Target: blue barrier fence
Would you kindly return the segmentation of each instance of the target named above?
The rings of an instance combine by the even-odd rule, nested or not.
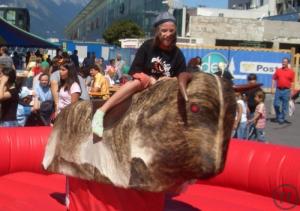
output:
[[[228,69],[234,77],[234,84],[242,84],[247,82],[246,80],[248,73],[253,73],[257,74],[258,82],[263,83],[265,88],[271,88],[272,75],[277,67],[281,67],[281,62],[284,57],[291,59],[291,53],[288,51],[274,51],[257,49],[229,48],[181,48],[187,63],[192,57],[200,56],[203,62],[202,69],[204,72],[213,73],[217,70],[218,63],[221,62],[227,64]],[[85,58],[87,52],[95,52],[96,57],[103,57],[106,62],[110,59],[115,58],[117,53],[120,53],[128,65],[130,65],[134,58],[137,49],[123,49],[118,47],[95,43],[68,41],[63,41],[62,44],[65,49],[72,52],[75,48],[79,50],[79,57]]]
[[[228,69],[234,77],[234,84],[240,84],[247,83],[246,78],[249,73],[255,73],[257,76],[259,82],[264,84],[264,88],[270,88],[272,81],[272,76],[277,67],[281,67],[281,62],[283,58],[291,58],[291,53],[287,51],[271,51],[248,49],[233,49],[229,48],[225,49],[197,49],[183,48],[182,51],[185,56],[187,61],[192,58],[199,55],[202,59],[202,70],[209,73],[214,73],[217,69],[218,63],[223,62],[227,65]]]

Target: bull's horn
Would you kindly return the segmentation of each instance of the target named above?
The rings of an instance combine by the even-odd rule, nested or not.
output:
[[[188,83],[192,80],[192,74],[188,72],[183,72],[179,74],[178,79],[179,86],[180,92],[183,97],[187,103],[188,99],[187,93],[186,91]]]
[[[262,86],[264,84],[258,83],[254,84],[248,84],[234,85],[233,88],[235,92],[245,92],[252,89],[255,89]]]

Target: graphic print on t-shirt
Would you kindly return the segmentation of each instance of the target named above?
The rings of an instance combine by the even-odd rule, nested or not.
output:
[[[171,65],[166,63],[166,61],[162,60],[162,58],[158,56],[159,57],[156,57],[152,58],[151,63],[151,72],[152,74],[158,76],[156,77],[165,76],[169,77],[171,76],[170,73]]]

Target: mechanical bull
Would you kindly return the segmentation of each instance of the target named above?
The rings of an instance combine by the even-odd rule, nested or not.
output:
[[[59,115],[49,139],[43,162],[43,167],[49,171],[90,180],[112,184],[121,187],[155,192],[164,191],[178,186],[190,180],[210,177],[220,173],[223,169],[236,111],[236,102],[234,92],[231,86],[216,76],[204,73],[198,73],[194,75],[191,81],[187,84],[190,79],[189,75],[184,73],[180,75],[178,80],[174,78],[158,82],[148,89],[136,94],[128,101],[130,105],[116,121],[112,121],[115,117],[108,112],[105,121],[105,130],[101,141],[94,141],[91,126],[91,121],[93,114],[92,103],[82,101],[67,107]]]

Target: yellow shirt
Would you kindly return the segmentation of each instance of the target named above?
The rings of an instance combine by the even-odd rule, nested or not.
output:
[[[95,88],[99,88],[99,91],[96,93],[99,93],[104,100],[108,99],[109,97],[109,86],[108,82],[104,76],[100,73],[97,73],[94,77],[94,78],[91,85],[93,85],[90,87]]]

